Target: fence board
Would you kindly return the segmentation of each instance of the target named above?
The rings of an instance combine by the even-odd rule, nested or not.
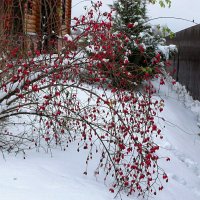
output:
[[[197,26],[194,26],[176,33],[176,35],[173,39],[167,38],[167,43],[174,44],[176,44],[178,49],[178,53],[174,58],[172,61],[172,65],[176,70],[176,72],[174,76],[177,81],[186,86],[186,87],[193,97],[195,99],[196,99],[200,100],[200,25],[195,25]]]

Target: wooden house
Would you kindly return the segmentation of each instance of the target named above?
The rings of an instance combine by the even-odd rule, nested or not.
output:
[[[71,0],[0,0],[0,35],[12,36],[23,35],[30,39],[33,42],[25,45],[35,45],[31,48],[47,49],[51,47],[51,40],[57,41],[56,45],[62,46],[62,36],[66,34],[70,34],[71,10]]]

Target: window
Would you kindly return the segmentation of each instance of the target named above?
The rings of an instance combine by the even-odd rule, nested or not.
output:
[[[61,1],[59,0],[42,0],[41,3],[40,22],[42,41],[42,49],[49,50],[50,50],[54,47],[57,40],[57,35],[59,34],[60,28],[60,18],[58,10],[58,8],[61,8]]]
[[[65,24],[66,16],[66,0],[62,0],[62,24]]]
[[[32,1],[29,0],[27,3],[27,13],[31,15],[32,15],[32,10],[33,6]]]
[[[24,15],[23,8],[24,8],[23,5],[24,5],[21,0],[13,0],[12,2],[4,1],[2,7],[4,18],[4,27],[5,33],[10,34],[15,34],[22,33],[23,31],[23,23],[22,25]]]
[[[15,0],[13,1],[12,16],[13,20],[12,31],[13,34],[21,33],[23,29],[23,23],[22,25],[23,19],[22,19],[24,15],[23,9],[24,11],[24,6],[20,0]]]

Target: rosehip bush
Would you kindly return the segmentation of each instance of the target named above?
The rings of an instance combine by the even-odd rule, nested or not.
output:
[[[96,2],[85,15],[74,19],[72,29],[82,31],[77,35],[64,37],[66,44],[60,53],[56,54],[43,54],[39,49],[34,52],[22,51],[15,46],[15,42],[9,41],[9,46],[6,47],[7,54],[1,53],[0,80],[0,148],[2,152],[21,152],[25,154],[25,150],[35,148],[52,148],[58,146],[65,150],[72,141],[78,141],[78,150],[89,150],[86,165],[98,152],[101,156],[95,174],[99,174],[101,170],[105,172],[105,180],[109,177],[113,178],[113,184],[109,187],[110,192],[118,194],[122,191],[126,191],[128,195],[135,193],[143,196],[156,193],[157,190],[163,190],[161,178],[168,182],[168,177],[158,164],[160,158],[157,153],[159,147],[154,140],[155,136],[162,139],[161,131],[155,122],[155,118],[163,109],[164,104],[163,100],[158,100],[152,97],[156,91],[150,81],[150,76],[144,74],[142,78],[145,82],[138,91],[135,86],[133,74],[129,72],[128,50],[125,45],[129,37],[124,33],[112,33],[112,12],[100,13],[101,2]],[[155,72],[159,78],[161,75],[161,68]]]

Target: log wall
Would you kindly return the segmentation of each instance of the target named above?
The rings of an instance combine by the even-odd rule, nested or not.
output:
[[[53,34],[59,38],[58,45],[60,49],[64,44],[62,39],[65,34],[70,34],[71,10],[72,0],[29,0],[25,1],[19,0],[10,0],[9,4],[4,0],[0,0],[0,35],[3,36],[9,35],[10,38],[15,37],[19,34],[24,35],[23,39],[20,43],[22,48],[31,49],[29,48],[36,49],[42,49],[41,44],[42,38],[44,34],[49,37],[47,43],[51,40]],[[49,11],[50,14],[47,18],[46,28],[44,31],[42,28],[42,17],[44,14],[44,10],[42,10],[44,3]],[[20,19],[16,21],[19,17],[16,17],[14,13],[19,12],[20,10]],[[63,21],[63,11],[65,12],[65,16]],[[63,1],[65,6],[63,10]],[[18,24],[21,24],[19,29]]]
[[[65,3],[65,21],[66,22],[62,23],[62,0],[45,0],[50,4],[51,1],[52,7],[56,6],[56,13],[51,13],[53,14],[55,19],[53,19],[57,21],[56,23],[57,35],[61,36],[67,34],[67,33],[70,34],[71,14],[71,10],[72,0],[66,0]],[[28,2],[26,6],[25,19],[24,29],[25,33],[35,33],[39,34],[41,31],[41,5],[43,0],[32,0],[31,3],[31,12],[27,9],[29,8],[28,4]],[[52,20],[50,20],[51,22],[49,23],[52,23]]]

